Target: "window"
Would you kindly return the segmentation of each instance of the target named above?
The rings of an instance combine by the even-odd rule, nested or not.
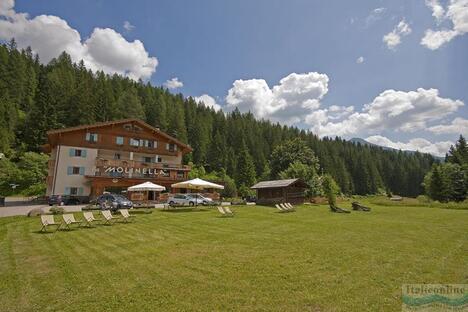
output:
[[[135,147],[139,147],[140,145],[140,140],[138,139],[131,138],[130,141],[130,145]]]
[[[152,157],[145,157],[147,156],[143,157],[143,161],[146,163],[151,163],[152,161]]]
[[[72,157],[81,157],[86,158],[87,151],[83,149],[78,149],[70,148],[69,151],[69,156]]]
[[[177,171],[177,178],[184,178],[184,171]]]
[[[173,152],[177,151],[177,145],[173,143],[167,143],[166,146],[166,150],[171,151],[169,152]]]
[[[71,166],[67,168],[67,174],[70,175],[84,175],[85,173],[85,167],[84,167]]]
[[[162,157],[161,157],[157,155],[155,157],[155,162],[160,163],[162,162]]]
[[[117,136],[116,139],[116,144],[119,145],[123,145],[124,143],[124,138],[120,136]]]
[[[65,187],[65,195],[83,195],[83,188],[81,187]]]
[[[90,132],[86,133],[86,141],[90,142],[91,143],[96,143],[98,140],[98,134],[94,133],[88,133]]]
[[[116,160],[120,160],[121,158],[121,154],[119,153],[115,153],[114,156],[115,161]]]

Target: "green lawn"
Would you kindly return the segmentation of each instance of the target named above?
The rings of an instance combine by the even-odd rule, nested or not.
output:
[[[348,215],[330,213],[326,206],[301,206],[296,213],[278,214],[275,209],[257,206],[233,207],[236,212],[235,218],[220,218],[216,210],[170,212],[156,211],[151,214],[138,214],[133,224],[120,224],[46,234],[38,234],[39,218],[13,217],[0,219],[0,311],[152,311],[186,311],[190,310],[207,311],[393,311],[401,309],[400,295],[402,283],[468,283],[468,211],[418,207],[393,207],[373,206],[372,213],[354,212]]]

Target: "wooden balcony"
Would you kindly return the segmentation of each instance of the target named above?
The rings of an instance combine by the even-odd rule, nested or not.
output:
[[[173,169],[185,171],[190,171],[191,167],[187,165],[172,164],[160,163],[154,163],[144,162],[132,160],[124,160],[104,159],[98,157],[96,160],[96,167],[112,167],[135,168],[141,168],[164,169]]]

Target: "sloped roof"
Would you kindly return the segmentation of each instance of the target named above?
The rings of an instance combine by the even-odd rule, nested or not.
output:
[[[271,188],[275,188],[286,187],[296,183],[296,182],[300,182],[300,186],[305,186],[305,183],[301,180],[297,178],[293,179],[285,179],[279,180],[263,181],[258,183],[251,187],[251,189]]]
[[[189,151],[192,151],[192,148],[188,145],[169,135],[154,127],[139,119],[135,118],[129,118],[127,119],[116,120],[112,121],[100,122],[94,124],[71,127],[60,129],[54,129],[47,132],[49,136],[67,132],[91,129],[113,125],[119,124],[130,123],[136,123],[143,127],[160,135],[183,148]]]

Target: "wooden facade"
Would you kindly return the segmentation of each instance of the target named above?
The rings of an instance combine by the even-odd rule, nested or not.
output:
[[[251,187],[252,189],[256,190],[257,196],[257,204],[271,205],[275,204],[288,202],[294,204],[300,204],[304,203],[305,199],[305,190],[307,186],[302,180],[298,179],[287,179],[283,180],[262,181]]]

